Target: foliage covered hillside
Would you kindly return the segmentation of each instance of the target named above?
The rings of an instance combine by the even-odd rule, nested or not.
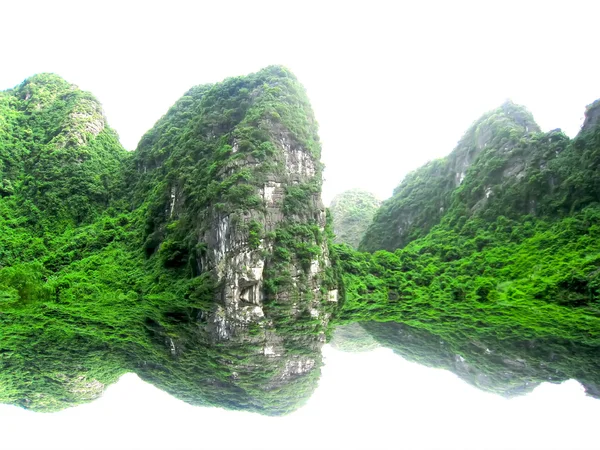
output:
[[[125,152],[108,126],[96,99],[54,75],[40,74],[0,94],[0,402],[48,412],[95,399],[124,372],[133,372],[186,402],[282,415],[299,407],[314,390],[322,365],[320,350],[335,325],[360,322],[376,341],[416,360],[454,370],[471,383],[508,396],[525,391],[542,380],[580,379],[590,394],[600,395],[600,118],[600,103],[590,105],[583,131],[572,141],[558,130],[541,134],[527,110],[509,103],[485,115],[466,134],[452,154],[412,173],[380,208],[360,245],[374,253],[360,252],[347,245],[329,245],[334,236],[320,197],[322,171],[316,121],[303,88],[287,69],[274,65],[251,75],[190,89],[143,138],[134,153]],[[343,339],[360,338],[360,348],[377,345],[355,326]],[[359,216],[349,207],[351,221]]]
[[[366,230],[370,224],[374,215],[381,203],[373,194],[359,189],[354,189],[342,193],[336,196],[331,203],[330,208],[333,224],[333,230],[335,235],[334,242],[347,244],[355,248],[357,248]]]
[[[41,74],[30,78],[12,90],[0,93],[0,194],[8,204],[18,205],[20,215],[25,217],[40,232],[59,230],[67,226],[90,222],[104,211],[115,197],[120,195],[122,181],[120,172],[127,154],[120,145],[117,134],[106,125],[101,106],[91,94],[82,91],[53,74]]]
[[[377,212],[360,245],[360,249],[371,252],[382,249],[391,251],[401,248],[414,239],[425,236],[447,213],[453,202],[455,190],[462,185],[464,180],[475,179],[482,184],[479,188],[477,201],[488,195],[485,177],[479,176],[480,168],[471,167],[477,160],[488,165],[484,169],[487,174],[496,175],[498,170],[502,170],[502,161],[512,160],[513,149],[531,134],[540,131],[530,113],[523,107],[507,102],[497,109],[485,114],[469,128],[456,147],[447,157],[432,161],[408,175],[395,190],[393,196],[384,202]]]
[[[0,400],[36,409],[49,410],[95,398],[102,392],[103,386],[116,380],[123,371],[121,359],[113,343],[125,340],[109,332],[130,325],[129,314],[120,314],[115,306],[138,298],[134,283],[128,284],[134,266],[129,262],[119,267],[130,234],[119,201],[123,193],[123,170],[128,158],[115,133],[106,125],[100,105],[92,96],[52,74],[42,74],[30,78],[14,89],[0,93],[0,161],[2,194],[0,198]]]
[[[248,409],[268,414],[286,413],[301,404],[315,388],[321,362],[319,353],[334,303],[328,301],[327,292],[317,297],[310,287],[316,285],[318,294],[336,282],[329,262],[324,209],[320,203],[321,170],[315,120],[301,85],[286,69],[272,66],[256,74],[192,89],[145,135],[136,151],[127,155],[106,123],[96,99],[54,75],[37,75],[16,88],[0,94],[0,171],[0,401],[42,411],[55,410],[94,399],[123,373],[132,371],[190,403]],[[250,298],[248,293],[259,268],[246,266],[268,256],[263,283],[271,298]],[[226,287],[232,281],[240,285],[235,305],[228,303]],[[265,183],[277,183],[267,197]]]
[[[472,162],[462,181],[447,197],[450,203],[442,214],[440,222],[422,237],[416,238],[394,253],[379,251],[372,254],[356,252],[347,247],[337,247],[336,255],[342,266],[346,297],[341,321],[392,321],[427,331],[445,341],[455,354],[478,366],[483,373],[498,372],[504,360],[517,360],[528,367],[520,376],[531,382],[576,378],[585,384],[589,392],[598,395],[600,367],[600,233],[600,128],[588,120],[579,135],[572,141],[558,130],[510,138],[514,123],[507,121],[507,128],[494,131],[507,139],[500,151],[492,145],[489,151],[484,148]],[[383,218],[394,220],[393,207],[410,201],[398,194],[382,207],[371,228],[390,232],[379,242],[399,242],[397,233]],[[433,208],[431,201],[423,196],[418,203],[410,203],[413,212]],[[597,114],[597,104],[587,110],[588,117]],[[401,186],[417,179],[415,175]],[[499,139],[492,134],[492,142]]]

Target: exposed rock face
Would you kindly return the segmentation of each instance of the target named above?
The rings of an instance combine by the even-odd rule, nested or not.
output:
[[[325,341],[324,330],[328,323],[330,314],[322,311],[322,298],[321,287],[324,270],[329,266],[327,242],[323,238],[307,270],[298,258],[294,258],[278,273],[287,272],[290,278],[288,286],[275,292],[265,292],[266,268],[273,264],[273,254],[277,246],[277,240],[268,236],[287,226],[289,219],[284,211],[287,188],[314,183],[320,187],[321,174],[314,156],[291,138],[288,133],[278,128],[272,139],[276,149],[273,159],[277,162],[277,169],[264,174],[264,182],[255,188],[255,194],[264,201],[261,207],[245,212],[232,221],[229,214],[214,210],[209,213],[209,219],[214,225],[206,230],[201,238],[208,246],[203,266],[214,272],[217,286],[215,307],[208,316],[207,329],[212,340],[225,343],[243,342],[247,345],[255,345],[269,362],[280,361],[278,372],[269,383],[269,390],[320,367],[321,361],[320,347]],[[319,334],[300,336],[300,340],[310,355],[301,356],[289,355],[286,349],[287,338],[277,332],[277,325],[265,305],[265,301],[275,302],[287,310],[292,321],[307,311],[311,317],[321,321],[323,329]],[[310,193],[306,203],[307,210],[294,214],[294,224],[311,223],[324,235],[326,222],[325,209],[319,191]],[[252,222],[260,231],[261,239],[252,246],[249,237],[249,226]],[[235,169],[255,168],[256,162],[248,158]],[[248,330],[257,327],[263,331],[255,336],[248,335]]]
[[[591,130],[600,124],[600,100],[597,100],[591,104],[587,106],[585,114],[585,119],[582,128],[583,132]]]
[[[230,214],[212,210],[208,219],[214,225],[206,230],[200,239],[209,246],[201,266],[213,271],[218,285],[222,287],[216,291],[217,307],[209,319],[211,332],[217,340],[226,340],[246,331],[250,324],[269,323],[263,310],[265,295],[265,267],[269,265],[275,242],[267,237],[261,238],[257,245],[251,245],[249,240],[248,223],[258,223],[263,236],[276,231],[288,221],[283,210],[287,186],[302,185],[314,182],[320,184],[321,173],[316,168],[318,164],[310,153],[284,135],[278,135],[274,140],[277,144],[276,159],[283,170],[266,173],[264,184],[256,189],[256,193],[263,201],[262,207],[245,212],[239,219],[231,221]],[[312,261],[307,274],[298,260],[293,260],[288,268],[293,281],[288,289],[276,293],[275,298],[292,301],[295,294],[302,290],[304,296],[309,295],[315,298],[314,308],[319,308],[320,287],[324,269],[329,266],[327,245],[324,240],[320,246],[319,255]],[[325,233],[325,210],[318,191],[309,195],[310,217],[300,215],[299,219],[310,221],[318,226],[319,232]],[[242,170],[255,165],[250,158],[236,168]]]
[[[106,121],[101,105],[93,99],[83,99],[75,105],[66,122],[65,129],[66,131],[64,145],[70,142],[79,145],[86,145],[90,139],[88,136],[95,137],[105,129]]]
[[[209,275],[214,284],[211,304],[205,303],[197,315],[196,330],[175,343],[180,359],[193,349],[208,345],[234,349],[253,349],[243,361],[217,356],[218,363],[236,375],[228,381],[234,386],[244,383],[244,378],[267,368],[270,374],[258,389],[272,390],[319,370],[321,363],[321,349],[332,312],[337,305],[337,293],[329,257],[325,209],[321,199],[322,170],[316,123],[302,87],[286,69],[274,67],[244,78],[231,79],[213,86],[194,88],[143,138],[137,151],[138,186],[140,198],[147,198],[148,186],[160,186],[150,213],[146,246],[148,254],[163,258],[168,266],[189,268],[195,278]]]
[[[376,214],[360,245],[360,249],[373,252],[380,249],[393,250],[403,247],[411,241],[426,234],[434,226],[438,224],[451,205],[453,191],[463,184],[468,177],[472,166],[483,154],[489,155],[493,153],[509,154],[522,137],[540,131],[527,109],[507,101],[501,107],[486,114],[471,126],[455,148],[447,157],[432,161],[408,175],[395,190],[393,197],[384,202]],[[483,186],[478,199],[482,202],[473,206],[477,211],[493,193],[489,186]]]

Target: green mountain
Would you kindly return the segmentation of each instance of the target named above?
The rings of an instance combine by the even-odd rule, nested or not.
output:
[[[523,107],[507,102],[499,108],[484,115],[469,128],[456,147],[448,156],[431,162],[409,174],[395,190],[393,196],[382,204],[361,243],[360,249],[372,252],[381,249],[392,251],[403,247],[414,239],[424,236],[447,215],[453,204],[453,198],[456,191],[469,189],[465,187],[471,181],[478,184],[470,189],[477,189],[466,202],[461,202],[461,207],[468,207],[473,211],[479,209],[491,194],[488,190],[499,178],[521,177],[522,164],[527,164],[530,150],[522,148],[521,143],[528,140],[528,136],[539,135],[539,128],[528,111]]]
[[[95,398],[122,374],[130,370],[189,403],[247,409],[272,414],[287,412],[303,402],[316,386],[321,360],[320,353],[337,300],[335,273],[330,263],[325,209],[320,199],[321,171],[317,126],[303,88],[292,74],[282,67],[269,67],[259,73],[189,90],[143,138],[135,152],[126,154],[106,124],[96,99],[53,75],[34,76],[15,89],[2,93],[2,139],[0,143],[3,194],[0,203],[0,400],[40,411],[59,409]]]
[[[358,189],[353,189],[342,193],[336,196],[331,202],[329,209],[331,213],[333,225],[333,229],[335,236],[334,243],[344,243],[357,248],[366,230],[371,223],[374,215],[380,206],[381,202],[371,193]]]
[[[408,358],[456,371],[462,378],[482,388],[506,395],[522,394],[541,381],[580,380],[591,395],[600,394],[600,175],[600,103],[590,104],[582,132],[572,141],[558,130],[542,134],[527,111],[509,102],[476,122],[449,157],[431,163],[411,174],[378,210],[361,243],[362,252],[334,241],[332,224],[321,201],[322,168],[317,124],[303,87],[287,69],[274,65],[253,74],[191,89],[144,135],[134,153],[124,151],[93,96],[51,74],[37,75],[0,95],[0,401],[39,411],[53,411],[95,399],[122,374],[130,371],[188,403],[284,415],[302,405],[315,389],[322,364],[321,349],[337,325],[350,325],[338,333],[340,347],[354,349],[385,345]],[[336,202],[356,243],[374,199],[357,193]]]
[[[366,321],[395,322],[434,335],[468,363],[482,366],[481,359],[489,361],[493,355],[509,355],[504,359],[521,361],[528,365],[527,381],[556,381],[573,378],[583,381],[590,394],[598,395],[600,342],[600,205],[600,171],[600,130],[597,125],[600,105],[596,102],[588,107],[584,127],[573,141],[558,130],[545,133],[538,132],[524,109],[510,104],[486,115],[469,130],[457,148],[448,158],[428,164],[408,177],[377,213],[361,245],[371,250],[390,248],[396,252],[357,253],[346,247],[336,248],[336,257],[342,266],[345,301],[341,314],[342,321]],[[476,135],[491,123],[494,131],[483,140],[463,172],[455,171],[456,162]],[[488,355],[477,356],[471,349],[487,349]],[[481,372],[489,374],[491,363]]]
[[[41,74],[30,78],[14,89],[0,93],[0,196],[13,198],[14,202],[19,204],[20,214],[36,224],[37,231],[60,230],[67,226],[75,226],[92,221],[108,207],[112,199],[119,196],[121,179],[120,172],[128,155],[121,146],[115,132],[108,127],[100,104],[91,94],[82,91],[53,74]]]

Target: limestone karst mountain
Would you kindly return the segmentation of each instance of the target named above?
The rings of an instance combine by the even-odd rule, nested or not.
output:
[[[320,199],[321,178],[320,149],[317,126],[303,88],[288,70],[272,66],[259,73],[189,90],[143,138],[135,152],[126,154],[106,124],[97,100],[54,75],[34,76],[15,89],[3,93],[2,176],[2,292],[3,400],[40,410],[57,409],[94,398],[120,374],[131,370],[189,402],[245,408],[273,414],[291,410],[313,390],[321,362],[320,350],[337,300],[336,282],[329,256],[325,209]]]
[[[558,130],[540,133],[523,107],[508,104],[483,116],[466,134],[455,151],[445,159],[433,162],[409,175],[375,216],[361,246],[375,252],[371,255],[340,247],[335,257],[341,266],[345,296],[340,322],[366,321],[397,322],[386,328],[385,344],[401,350],[411,343],[398,340],[398,336],[427,335],[446,343],[447,355],[461,356],[465,363],[495,382],[489,387],[511,394],[513,382],[559,381],[574,377],[581,381],[589,394],[597,396],[600,337],[600,208],[600,131],[595,120],[599,106],[597,102],[587,107],[585,123],[580,133],[572,140]],[[514,374],[505,380],[493,376],[504,370]],[[405,326],[411,326],[414,332],[404,333]],[[448,358],[440,366],[451,368]],[[380,249],[396,249],[393,254]],[[401,330],[394,338],[394,329]]]
[[[135,152],[124,151],[93,96],[52,74],[37,75],[0,95],[0,401],[39,411],[52,411],[93,400],[124,373],[131,372],[189,403],[277,414],[289,413],[305,402],[316,387],[322,362],[321,349],[336,325],[360,322],[375,340],[408,357],[459,372],[463,378],[483,388],[509,395],[526,392],[535,382],[578,378],[592,395],[598,395],[600,342],[600,137],[597,103],[590,105],[582,132],[572,141],[558,130],[541,133],[527,110],[509,102],[479,119],[447,158],[433,162],[409,175],[376,214],[360,245],[366,252],[333,243],[333,229],[321,200],[322,169],[317,125],[304,89],[288,69],[274,65],[250,75],[190,89],[141,140]]]
[[[523,169],[520,165],[523,158],[519,144],[522,140],[540,131],[531,114],[524,108],[511,102],[507,102],[497,109],[485,114],[472,125],[459,142],[457,146],[447,157],[432,161],[408,175],[395,190],[393,196],[382,204],[372,224],[367,231],[361,244],[361,249],[372,251],[380,249],[393,250],[403,247],[412,240],[426,235],[447,213],[452,204],[454,192],[462,186],[470,171],[470,178],[476,178],[478,182],[487,182],[482,177],[477,162],[498,165],[509,160],[518,165],[514,170]],[[477,187],[482,190],[481,196],[477,198],[479,208],[491,194],[487,186]],[[486,167],[487,171],[497,170],[499,167]]]

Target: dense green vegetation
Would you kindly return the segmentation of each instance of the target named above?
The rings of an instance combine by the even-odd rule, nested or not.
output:
[[[334,243],[342,244],[347,244],[355,248],[357,248],[365,232],[372,221],[374,215],[380,206],[381,202],[371,193],[358,189],[353,189],[342,193],[338,195],[332,200],[329,208],[333,219]]]
[[[346,297],[341,322],[367,321],[394,322],[407,325],[441,338],[452,350],[486,374],[500,373],[500,359],[527,361],[527,383],[572,378],[588,383],[590,393],[597,393],[600,346],[600,197],[598,164],[600,160],[600,129],[587,126],[573,142],[559,131],[509,136],[515,125],[506,121],[507,129],[497,129],[467,170],[464,179],[453,191],[410,198],[397,195],[402,189],[425,187],[415,181],[419,171],[408,178],[376,216],[370,229],[393,235],[377,235],[380,243],[404,242],[405,246],[393,252],[358,253],[347,247],[336,247],[336,258],[341,262]],[[439,197],[448,198],[436,225],[424,236],[422,230],[400,238],[398,231],[388,224],[402,220],[394,216],[406,214],[407,204],[412,211],[437,210]],[[459,145],[458,151],[473,131],[473,127]],[[367,236],[362,245],[371,245],[373,241]],[[506,135],[506,140],[498,140],[498,135]],[[515,106],[511,105],[511,115],[515,115]]]
[[[412,240],[426,235],[447,213],[453,202],[455,191],[467,177],[469,172],[478,174],[469,178],[478,182],[477,200],[486,195],[484,186],[487,181],[487,176],[501,174],[502,162],[513,161],[513,148],[527,139],[530,134],[539,131],[530,113],[520,106],[507,102],[499,108],[484,115],[470,127],[456,147],[447,157],[432,161],[408,175],[394,191],[393,196],[382,204],[360,245],[360,250],[373,251],[384,249],[391,251],[404,246]],[[480,172],[477,162],[487,166]]]
[[[15,89],[0,93],[0,338],[0,400],[40,411],[56,410],[93,399],[125,372],[132,371],[190,403],[248,409],[270,414],[286,413],[305,401],[315,387],[320,365],[320,340],[324,338],[327,321],[310,316],[315,307],[321,316],[330,316],[333,305],[306,292],[309,278],[324,288],[334,283],[333,269],[328,265],[320,280],[310,278],[311,261],[326,258],[327,242],[319,205],[321,169],[317,162],[312,178],[289,180],[279,138],[306,153],[311,161],[318,161],[320,149],[313,115],[301,85],[285,68],[271,67],[253,75],[229,79],[221,83],[193,88],[144,136],[135,152],[129,154],[120,147],[116,134],[107,127],[96,99],[54,75],[33,76]],[[218,340],[213,320],[224,291],[211,267],[215,223],[226,217],[229,222],[227,240],[271,256],[265,270],[265,287],[274,293],[265,304],[265,318],[248,328],[244,323],[230,339]],[[260,188],[278,174],[291,191],[283,194],[284,210],[275,222],[260,197]],[[282,357],[265,357],[263,346],[275,339]],[[312,370],[305,374],[291,369],[310,357]]]
[[[124,152],[95,98],[52,74],[37,75],[0,95],[0,401],[48,412],[91,400],[128,370],[192,404],[241,408],[268,414],[282,414],[297,408],[314,390],[319,374],[321,344],[332,335],[332,325],[361,323],[375,340],[410,358],[453,370],[482,388],[509,395],[526,391],[540,381],[576,378],[597,396],[600,346],[600,132],[593,119],[573,141],[557,130],[542,134],[527,111],[511,102],[484,116],[466,134],[452,154],[409,175],[376,214],[362,242],[362,253],[347,245],[332,245],[340,208],[333,208],[334,219],[327,221],[320,199],[321,183],[320,147],[316,122],[302,86],[287,69],[273,66],[251,75],[190,89],[143,138],[135,152]],[[354,193],[340,204],[351,233],[337,238],[355,244],[374,205],[372,199]],[[375,345],[356,326],[348,331],[345,341],[361,340],[351,348]]]

